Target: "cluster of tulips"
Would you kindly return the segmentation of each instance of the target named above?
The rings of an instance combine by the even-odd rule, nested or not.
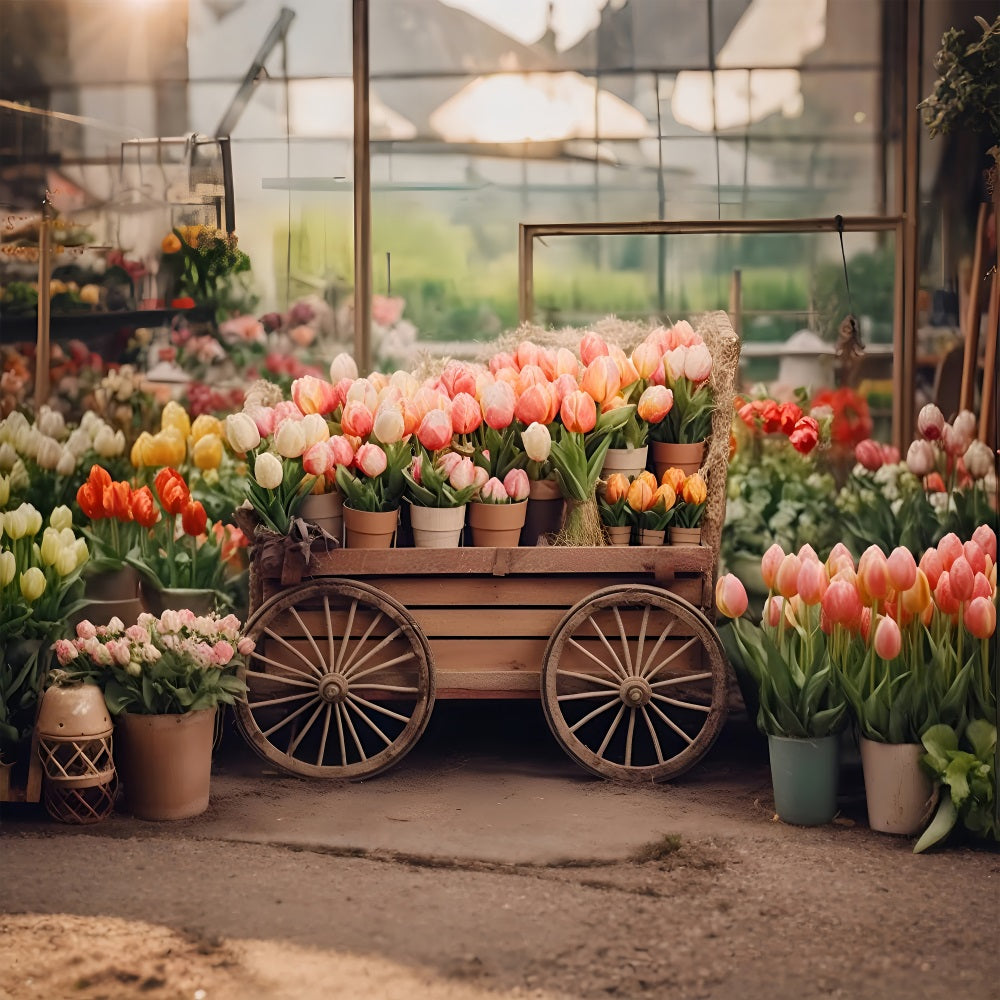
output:
[[[408,371],[360,376],[351,357],[342,354],[331,363],[329,380],[307,375],[291,384],[291,399],[276,398],[272,386],[249,391],[242,412],[227,417],[225,431],[233,451],[250,459],[248,498],[266,526],[285,534],[305,494],[340,489],[348,506],[364,510],[388,511],[397,508],[404,497],[419,506],[455,506],[473,497],[492,503],[525,499],[529,479],[555,478],[564,497],[582,502],[593,496],[604,453],[615,444],[644,444],[648,435],[689,434],[710,397],[711,353],[689,323],[683,321],[669,328],[655,328],[628,354],[590,331],[582,336],[576,353],[566,348],[546,349],[527,341],[481,365],[452,361],[436,376],[421,381]]]
[[[991,686],[992,639],[997,622],[997,538],[991,526],[981,524],[966,542],[951,532],[916,559],[908,548],[898,547],[888,554],[876,546],[869,547],[856,562],[843,544],[836,545],[824,563],[807,544],[797,553],[787,553],[775,544],[762,558],[761,571],[769,591],[760,627],[777,650],[781,661],[770,660],[766,668],[804,672],[804,661],[826,656],[839,687],[866,738],[889,743],[917,742],[929,726],[942,722],[961,732],[969,718],[996,718],[996,693]],[[735,576],[728,573],[717,582],[716,601],[721,613],[737,620],[748,610],[746,590]]]
[[[201,471],[218,469],[224,458],[224,430],[221,420],[209,414],[201,414],[192,421],[186,410],[172,399],[162,408],[160,429],[154,433],[142,431],[130,449],[130,460],[136,469],[156,469],[181,466],[188,462]]]
[[[645,470],[632,479],[621,473],[613,473],[607,478],[599,504],[603,524],[612,527],[631,526],[640,530],[661,531],[671,525],[689,528],[699,527],[707,498],[707,485],[699,473],[687,474],[678,468],[667,468],[658,483],[654,474]]]

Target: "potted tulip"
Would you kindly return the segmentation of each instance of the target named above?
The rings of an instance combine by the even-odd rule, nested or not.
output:
[[[829,640],[821,625],[821,601],[828,583],[826,568],[809,548],[797,554],[782,554],[776,577],[771,582],[777,586],[766,602],[762,621],[755,625],[743,617],[749,605],[745,589],[737,577],[728,573],[717,581],[716,602],[719,612],[733,620],[720,629],[720,636],[743,687],[751,687],[756,697],[758,728],[767,735],[776,812],[782,820],[799,825],[819,825],[829,822],[835,814],[839,770],[837,733],[845,726],[847,705],[832,660]]]
[[[676,495],[673,488],[669,483],[657,484],[655,476],[644,469],[630,484],[626,496],[626,501],[630,516],[637,532],[639,544],[646,546],[658,546],[664,543],[667,526],[673,517]]]
[[[527,472],[522,469],[511,469],[502,482],[495,477],[488,480],[469,502],[468,510],[473,546],[517,547],[525,520],[530,487]]]
[[[470,458],[453,451],[445,451],[433,456],[421,447],[409,467],[403,473],[406,484],[405,495],[410,504],[410,519],[415,547],[449,548],[459,546],[466,515],[466,506],[480,488],[486,484],[486,472],[474,464]]]
[[[685,476],[682,471],[676,468],[672,468],[665,471],[662,478],[662,484],[669,487],[675,492],[677,500],[670,527],[670,545],[699,545],[701,541],[701,525],[707,499],[707,485],[699,473],[695,472]]]
[[[628,546],[631,542],[634,525],[634,520],[628,498],[630,487],[630,481],[623,473],[611,473],[604,484],[603,489],[599,490],[597,500],[602,524],[607,535],[609,544],[613,546]]]
[[[529,481],[529,493],[524,525],[519,544],[527,546],[536,546],[540,537],[551,535],[557,531],[562,520],[564,501],[558,485],[550,459],[552,444],[552,434],[547,424],[532,421],[521,434],[522,445],[527,461],[525,467]]]

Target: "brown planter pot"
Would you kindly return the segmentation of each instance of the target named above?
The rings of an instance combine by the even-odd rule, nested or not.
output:
[[[700,469],[703,463],[705,448],[705,441],[692,443],[653,442],[651,446],[652,460],[657,478],[661,480],[664,473],[671,467],[679,469],[689,476]]]
[[[701,528],[670,527],[669,532],[670,545],[701,545]]]
[[[139,591],[139,577],[137,572],[132,566],[124,566],[120,569],[98,572],[90,575],[84,574],[84,595],[86,599],[96,602],[109,601],[123,601],[136,599]]]
[[[342,544],[343,538],[343,496],[337,491],[329,493],[315,494],[308,494],[301,502],[297,515],[304,520],[316,525],[324,530]]]
[[[156,588],[148,584],[141,584],[140,595],[144,609],[158,618],[167,610],[180,610],[189,609],[196,615],[206,615],[216,610],[216,592],[211,589],[189,588]]]
[[[343,511],[346,547],[357,549],[383,549],[392,547],[393,540],[397,529],[399,510],[384,512],[359,511],[344,504]]]
[[[527,512],[527,501],[505,504],[469,503],[469,520],[473,546],[484,547],[518,547]]]
[[[608,544],[612,546],[629,546],[631,542],[632,527],[628,525],[620,526],[603,525],[608,539]]]
[[[142,715],[127,713],[118,720],[118,738],[115,745],[119,771],[123,780],[126,804],[133,815],[144,820],[176,820],[199,815],[208,807],[216,708],[180,714]]]
[[[640,529],[640,537],[639,544],[642,546],[663,546],[666,534],[665,530],[645,529]]]
[[[555,534],[560,528],[563,516],[564,500],[559,490],[558,484],[553,480],[539,480],[530,482],[530,489],[525,516],[525,523],[520,536],[520,546],[535,547],[542,536]]]
[[[123,600],[88,600],[88,603],[77,609],[67,620],[67,635],[75,635],[75,626],[86,619],[96,625],[105,624],[117,616],[126,626],[136,623],[139,616],[145,609],[140,596],[136,595],[131,598]]]

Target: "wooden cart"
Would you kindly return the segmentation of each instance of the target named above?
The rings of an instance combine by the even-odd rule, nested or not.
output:
[[[582,766],[603,777],[635,782],[662,781],[683,773],[705,754],[721,730],[727,711],[728,665],[712,619],[714,578],[722,522],[732,394],[739,345],[724,313],[709,317],[717,367],[715,379],[718,406],[707,464],[709,498],[701,546],[411,549],[318,551],[290,543],[254,549],[248,632],[258,644],[241,674],[249,689],[246,701],[237,705],[237,719],[248,741],[267,760],[299,776],[358,779],[374,776],[397,762],[419,739],[437,698],[541,698],[546,718],[559,744]]]

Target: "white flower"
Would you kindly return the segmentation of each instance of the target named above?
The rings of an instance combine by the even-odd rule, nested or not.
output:
[[[77,457],[84,455],[91,447],[91,438],[86,429],[81,425],[72,432],[64,446]],[[85,416],[91,415],[92,411],[88,411]]]
[[[103,458],[115,457],[124,453],[125,443],[124,433],[120,430],[114,431],[106,425],[99,429],[94,438],[93,445],[95,451]]]
[[[268,451],[257,456],[254,468],[254,478],[260,486],[266,489],[275,489],[281,485],[283,475],[282,464],[276,456]]]
[[[298,458],[305,452],[307,445],[307,440],[305,432],[302,426],[302,421],[290,419],[285,419],[275,431],[274,440],[274,447],[278,454],[285,458]]]
[[[46,406],[41,406],[36,421],[36,425],[43,434],[53,438],[62,438],[66,432],[65,421],[61,413]]]
[[[59,458],[54,470],[60,475],[66,477],[70,476],[75,471],[77,463],[77,458],[72,451],[63,446]]]
[[[241,412],[227,416],[225,425],[227,440],[236,453],[245,453],[258,447],[261,439],[256,423],[248,414]]]
[[[346,353],[340,353],[331,362],[329,371],[330,377],[330,381],[334,384],[344,378],[357,379],[358,375],[358,369],[353,357]]]

